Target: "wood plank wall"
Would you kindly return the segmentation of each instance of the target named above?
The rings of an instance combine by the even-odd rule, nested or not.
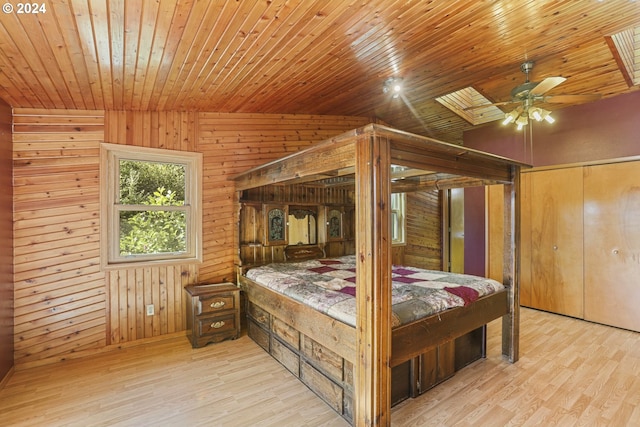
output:
[[[107,344],[117,344],[156,337],[163,335],[177,333],[186,329],[186,302],[183,287],[198,281],[199,266],[194,264],[167,265],[139,266],[108,271],[106,278],[108,301]],[[193,152],[198,150],[198,114],[185,112],[149,112],[107,111],[105,115],[105,142],[126,145]],[[146,305],[154,304],[154,315],[146,316]]]
[[[427,269],[442,270],[442,264],[442,198],[438,190],[407,193],[406,208],[406,244],[403,248],[402,259],[403,264]]]
[[[289,115],[269,114],[243,114],[201,113],[199,117],[200,140],[199,147],[204,156],[205,172],[203,197],[205,201],[204,222],[205,242],[211,243],[210,247],[205,247],[204,262],[200,270],[201,280],[233,280],[233,270],[229,268],[237,261],[238,234],[237,223],[237,199],[232,182],[227,177],[303,149],[315,142],[325,140],[343,132],[366,125],[371,121],[366,118],[359,118],[339,116]]]
[[[76,352],[104,347],[106,343],[106,297],[103,272],[99,268],[99,145],[104,136],[103,111],[27,110],[15,109],[13,140],[14,202],[14,282],[15,290],[14,324],[15,365],[27,364],[51,358],[61,359]]]
[[[3,379],[8,378],[14,364],[13,354],[14,350],[13,337],[13,295],[14,291],[13,282],[13,214],[12,159],[12,137],[11,133],[12,125],[12,111],[9,105],[0,100],[0,387],[2,387]]]
[[[189,282],[233,281],[237,239],[237,196],[227,176],[306,147],[313,143],[368,123],[369,119],[335,116],[99,111],[15,109],[14,114],[13,157],[15,218],[14,227],[15,309],[15,365],[22,367],[37,365],[102,350],[106,347],[180,332],[185,329],[185,303],[182,287]],[[100,221],[99,214],[99,145],[101,141],[120,144],[202,152],[204,159],[203,229],[204,261],[202,265],[178,265],[170,267],[144,267],[103,272],[99,268]],[[143,316],[143,307],[152,301],[156,308],[155,316]]]

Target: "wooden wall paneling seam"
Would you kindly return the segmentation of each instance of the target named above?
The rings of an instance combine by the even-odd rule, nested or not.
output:
[[[77,308],[73,313],[74,317],[71,320],[68,313],[54,316],[49,315],[31,320],[27,325],[21,324],[19,328],[14,328],[14,334],[17,341],[25,341],[25,348],[31,342],[39,342],[45,340],[50,336],[52,337],[56,335],[61,336],[69,335],[67,330],[70,324],[75,325],[81,325],[86,322],[90,322],[98,316],[103,320],[101,323],[104,324],[104,313],[101,312],[99,305],[93,304]],[[46,338],[42,338],[41,325],[45,325],[49,333]]]
[[[152,336],[157,336],[162,334],[162,297],[164,285],[162,282],[163,272],[166,267],[162,266],[158,268],[151,268],[151,302],[154,306],[154,316],[145,316],[151,318],[152,332]]]
[[[114,270],[106,272],[107,276],[109,293],[108,314],[109,312],[108,322],[109,326],[107,338],[107,345],[115,344],[119,343],[121,334],[119,330],[118,312],[113,310],[118,310],[119,305],[118,302],[119,294],[118,275],[118,271]]]
[[[94,235],[99,226],[93,221],[89,221],[76,228],[72,229],[54,225],[43,225],[26,230],[18,236],[18,243],[14,246],[20,248],[20,255],[16,255],[15,260],[17,267],[15,272],[22,272],[46,267],[45,261],[55,257],[62,265],[79,259],[92,260],[100,255],[96,246],[97,240]],[[45,244],[48,251],[42,251]],[[70,233],[74,236],[69,237]],[[69,221],[73,221],[72,217]]]
[[[118,321],[118,328],[121,330],[119,342],[135,341],[136,339],[145,338],[144,334],[138,334],[139,328],[138,323],[142,320],[141,318],[144,312],[144,307],[139,305],[140,301],[137,294],[138,288],[137,268],[130,268],[125,270],[117,270],[119,281],[118,291],[121,295],[119,302],[119,307],[120,315],[117,317]]]
[[[59,307],[64,306],[68,311],[78,305],[82,306],[87,305],[87,302],[94,301],[100,301],[104,296],[101,288],[81,287],[80,289],[76,288],[70,288],[76,292],[71,293],[69,292],[64,295],[48,297],[49,295],[39,297],[34,299],[26,298],[26,301],[20,300],[21,305],[14,311],[14,318],[29,321],[43,317],[51,313],[59,313],[65,311]]]
[[[174,271],[181,266],[171,265],[165,269],[162,277],[160,279],[164,281],[164,285],[161,288],[161,304],[159,308],[161,319],[161,328],[162,334],[169,334],[175,332],[175,322],[174,315],[176,307],[180,308],[179,303],[181,301],[174,300],[175,290],[177,288],[183,289],[182,280],[174,281],[175,276]]]
[[[60,340],[64,341],[68,338],[69,332],[59,327],[50,327],[50,333],[45,337],[39,335],[29,338],[29,334],[21,334],[21,340],[15,344],[15,351],[19,352],[23,350],[28,349],[27,351],[33,352],[33,348],[38,344]],[[90,313],[84,317],[76,315],[74,319],[82,322],[83,329],[97,328],[100,330],[104,330],[104,316],[100,315],[96,317],[95,313]]]
[[[20,294],[16,293],[15,297],[20,298],[22,303],[27,307],[21,308],[23,313],[27,313],[36,309],[30,307],[36,307],[38,304],[43,305],[49,305],[57,299],[79,294],[81,292],[100,293],[104,292],[100,280],[90,282],[85,282],[69,284],[64,287],[57,286],[57,282],[50,285],[46,293],[41,292],[41,286],[37,289],[23,289]],[[14,309],[14,316],[16,314]]]
[[[144,284],[144,270],[141,266],[134,269],[134,283],[130,286],[133,286],[135,293],[135,332],[136,340],[145,337],[145,317],[146,311],[144,297],[145,299]]]

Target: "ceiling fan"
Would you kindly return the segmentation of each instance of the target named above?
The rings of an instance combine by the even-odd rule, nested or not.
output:
[[[533,82],[529,80],[529,75],[534,65],[534,61],[527,61],[521,64],[520,69],[526,75],[525,82],[515,87],[511,91],[511,100],[502,102],[480,105],[467,108],[472,109],[490,106],[495,106],[513,104],[518,104],[515,109],[505,114],[505,118],[502,124],[514,123],[518,126],[518,130],[527,125],[530,119],[538,121],[545,120],[553,124],[554,119],[550,116],[550,111],[535,105],[537,103],[547,103],[551,104],[564,103],[582,103],[596,100],[600,98],[601,94],[573,95],[546,95],[547,92],[564,82],[567,78],[559,76],[548,77],[539,82]]]

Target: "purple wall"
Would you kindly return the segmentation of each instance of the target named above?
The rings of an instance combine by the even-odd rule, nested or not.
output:
[[[503,126],[499,121],[466,132],[463,138],[464,146],[485,151],[533,164],[533,166],[543,166],[592,161],[640,155],[640,90],[632,93],[555,111],[551,114],[557,121],[553,124],[534,122],[531,134],[528,130],[518,131],[514,125]],[[533,141],[533,162],[531,162],[530,141]]]
[[[484,207],[485,195],[483,187],[471,187],[464,190],[464,273],[471,274],[482,276],[486,276],[485,269],[485,211]]]
[[[632,93],[601,100],[596,102],[565,108],[551,113],[556,120],[555,124],[534,123],[532,130],[517,131],[514,125],[503,126],[499,121],[465,132],[463,139],[465,146],[511,158],[537,166],[546,166],[594,161],[633,156],[640,156],[640,90]],[[480,188],[470,188],[465,190],[465,272],[485,275],[485,236],[484,225],[485,221],[484,190]]]

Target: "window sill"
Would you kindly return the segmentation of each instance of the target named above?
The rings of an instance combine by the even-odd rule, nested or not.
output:
[[[195,258],[185,258],[183,259],[157,260],[150,260],[126,262],[105,264],[101,265],[101,270],[106,271],[115,270],[132,269],[149,267],[182,265],[201,264],[203,260]]]

